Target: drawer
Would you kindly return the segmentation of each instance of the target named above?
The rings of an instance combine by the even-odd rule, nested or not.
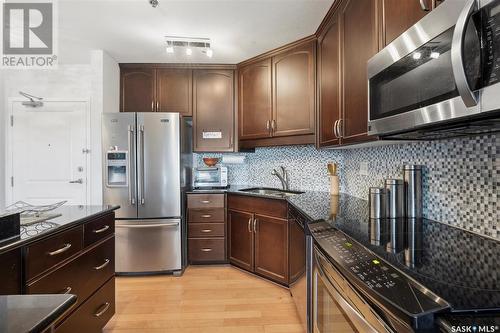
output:
[[[188,234],[190,238],[198,238],[219,237],[225,237],[225,223],[193,223],[188,226]]]
[[[287,213],[288,206],[286,201],[281,199],[271,199],[247,196],[248,195],[228,194],[228,209],[238,210],[239,211],[252,212],[258,214],[286,219],[288,214]]]
[[[224,208],[208,208],[204,209],[188,209],[188,221],[197,223],[202,222],[225,222],[225,212]]]
[[[225,261],[225,241],[222,237],[217,239],[188,239],[189,247],[189,258],[190,262],[220,262]]]
[[[102,329],[115,313],[115,279],[113,277],[64,321],[55,330],[56,333],[95,333],[102,332]]]
[[[29,280],[56,265],[60,263],[79,252],[83,249],[83,228],[80,226],[67,231],[66,231],[30,245],[26,249],[26,260],[25,264],[26,272],[26,280]]]
[[[224,194],[188,194],[188,208],[224,208],[225,204],[224,200],[225,196]]]
[[[78,298],[79,303],[84,301],[110,278],[114,275],[114,237],[83,253],[75,259],[60,267],[56,270],[31,283],[26,286],[26,292],[29,294],[51,294],[68,293],[75,294]]]
[[[95,219],[89,222],[84,225],[84,246],[86,247],[100,240],[104,239],[110,235],[114,233],[115,215],[112,213]]]

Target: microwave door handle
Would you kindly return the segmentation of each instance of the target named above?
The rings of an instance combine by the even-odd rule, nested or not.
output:
[[[468,107],[473,107],[478,105],[478,98],[469,86],[465,70],[463,59],[463,51],[465,35],[468,23],[471,16],[477,9],[476,0],[469,0],[459,16],[454,32],[453,37],[451,51],[451,63],[456,85],[459,93],[464,103]]]

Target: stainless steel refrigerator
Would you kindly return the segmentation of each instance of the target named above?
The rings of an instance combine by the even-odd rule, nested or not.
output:
[[[105,204],[120,205],[120,209],[116,211],[116,273],[121,274],[155,273],[166,272],[181,273],[185,262],[185,247],[184,190],[190,186],[192,162],[192,127],[191,118],[180,117],[178,113],[111,113],[103,115],[102,131],[103,137],[103,198]]]

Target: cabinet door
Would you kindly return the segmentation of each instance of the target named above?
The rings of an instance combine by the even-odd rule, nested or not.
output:
[[[192,116],[192,69],[157,69],[156,74],[156,93],[157,111],[162,112],[177,112],[185,116]]]
[[[397,0],[383,0],[384,26],[384,37],[385,45],[389,44],[417,22],[426,15],[431,8],[432,5],[431,0],[403,0],[405,1]]]
[[[21,294],[22,275],[21,270],[21,263],[22,259],[21,248],[15,249],[0,255],[0,295],[8,295]]]
[[[378,23],[377,12],[379,0],[347,0],[341,9],[343,32],[343,82],[343,116],[341,121],[340,130],[343,143],[353,143],[367,140],[368,120],[367,61],[378,52],[378,35],[379,28]]]
[[[288,265],[288,221],[285,219],[274,218],[261,215],[255,215],[255,272],[281,283],[287,284],[289,276]]]
[[[150,112],[155,110],[154,99],[155,101],[154,86],[155,77],[154,69],[150,68],[136,68],[132,69],[121,69],[120,106],[121,112]]]
[[[252,227],[253,214],[249,213],[231,210],[228,210],[228,231],[229,235],[228,244],[229,259],[231,263],[246,270],[253,271],[254,261],[254,235]]]
[[[282,136],[314,134],[315,76],[315,42],[311,41],[273,57],[273,95],[274,101],[273,106],[274,136]]]
[[[319,109],[318,140],[319,146],[336,145],[340,143],[337,131],[335,127],[340,119],[341,115],[341,57],[340,40],[341,34],[339,15],[335,14],[318,39],[318,75]]]
[[[200,152],[213,151],[233,151],[234,101],[233,95],[234,89],[234,74],[232,70],[195,70],[193,74],[193,82],[194,106],[193,110],[194,144],[194,151]]]
[[[272,115],[272,67],[271,58],[264,61],[249,65],[240,69],[239,74],[239,136],[240,140],[248,139],[265,138],[270,136],[270,123]]]

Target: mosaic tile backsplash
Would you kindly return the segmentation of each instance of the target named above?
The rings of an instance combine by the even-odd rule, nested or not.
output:
[[[302,190],[329,191],[329,181],[326,166],[327,162],[336,162],[339,166],[339,172],[342,192],[361,198],[367,199],[369,186],[382,186],[384,178],[402,178],[402,165],[408,163],[425,165],[423,181],[424,193],[424,217],[446,223],[488,236],[500,239],[500,161],[497,157],[500,149],[500,137],[495,134],[481,136],[430,142],[410,143],[377,147],[339,150],[317,150],[312,146],[277,147],[256,149],[255,153],[237,153],[245,156],[245,164],[227,164],[229,171],[229,184],[242,185],[280,187],[281,183],[276,177],[271,175],[272,170],[282,165],[288,170],[291,189]],[[223,154],[195,154],[195,165],[203,165],[202,156],[221,157]],[[360,172],[361,166],[368,166],[368,172]]]

